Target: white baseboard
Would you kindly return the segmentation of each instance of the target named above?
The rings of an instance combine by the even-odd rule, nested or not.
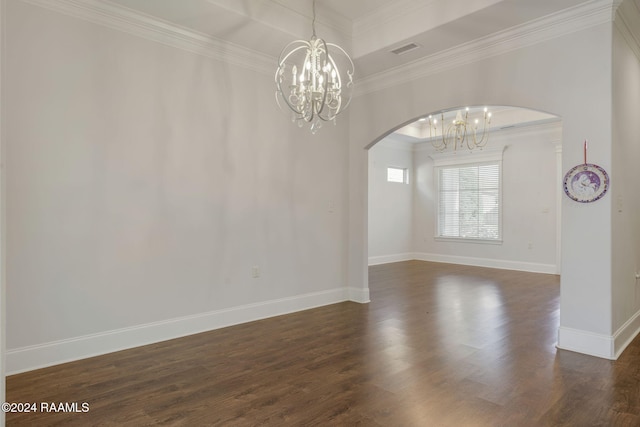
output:
[[[631,318],[611,336],[570,328],[560,327],[558,331],[558,342],[557,347],[561,349],[573,351],[612,360],[616,360],[631,342],[640,332],[640,311],[639,311]]]
[[[428,253],[402,253],[380,256],[373,256],[368,258],[368,266],[413,260],[455,264],[520,271],[550,274],[559,274],[557,266],[553,264],[532,263],[528,262],[471,257]]]
[[[481,258],[427,253],[415,253],[413,259],[424,261],[457,264],[482,267],[511,270],[539,273],[552,274],[558,274],[556,264],[550,264],[532,263],[528,262]]]
[[[630,318],[614,335],[614,351],[615,359],[617,359],[631,342],[640,332],[640,310],[635,315]]]
[[[360,303],[369,303],[370,299],[369,288],[362,288],[348,287],[348,297],[349,301]]]
[[[607,359],[614,360],[616,359],[614,348],[614,337],[602,334],[598,334],[591,332],[564,327],[560,327],[558,331],[558,341],[557,348],[567,350]]]
[[[181,337],[266,318],[351,300],[364,303],[369,301],[368,289],[350,288],[338,288],[330,290],[246,305],[163,321],[52,342],[15,349],[9,349],[6,353],[6,374],[10,375],[113,352]]]
[[[407,261],[416,259],[414,253],[402,253],[398,254],[395,254],[379,256],[372,256],[368,258],[368,266],[378,265],[397,262]]]

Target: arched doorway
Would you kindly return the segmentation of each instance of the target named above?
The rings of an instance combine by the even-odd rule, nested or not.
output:
[[[484,146],[470,150],[466,147],[443,149],[439,123],[435,132],[426,119],[429,114],[400,126],[368,149],[368,235],[367,258],[369,265],[414,259],[554,274],[560,273],[560,188],[557,184],[561,170],[561,121],[557,116],[530,109],[500,106],[493,106],[488,108],[493,115],[487,126]],[[450,207],[448,213],[444,211],[443,195],[439,191],[437,172],[445,165],[447,170],[454,171],[461,165],[466,165],[464,170],[473,172],[469,165],[485,164],[491,159],[500,159],[499,187],[476,194],[473,200],[458,198],[458,194],[449,194]],[[471,107],[470,111],[463,110],[462,115],[468,117],[469,127],[473,126],[475,117],[480,117],[476,143],[480,141],[482,130],[482,107]],[[436,115],[449,123],[461,110],[453,108]],[[468,129],[468,139],[473,140],[473,132]],[[455,209],[455,218],[450,217]]]

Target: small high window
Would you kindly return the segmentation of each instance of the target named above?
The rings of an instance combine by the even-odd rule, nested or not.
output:
[[[388,167],[387,170],[387,181],[397,183],[408,183],[408,171],[406,168],[402,168]]]

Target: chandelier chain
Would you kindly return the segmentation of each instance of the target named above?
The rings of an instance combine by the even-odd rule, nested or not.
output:
[[[316,18],[316,0],[313,0],[312,5],[312,34],[313,38],[316,38],[316,30],[315,26]]]

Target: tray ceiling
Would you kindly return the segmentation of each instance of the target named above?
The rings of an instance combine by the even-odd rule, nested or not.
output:
[[[372,75],[475,40],[593,2],[593,0],[317,0],[317,32],[319,36],[345,47],[355,60],[358,74],[362,76]],[[311,32],[311,1],[287,0],[110,0],[110,2],[166,22],[275,57],[286,43],[297,38],[309,39]],[[390,51],[409,43],[414,43],[420,47],[402,55],[396,55]],[[608,0],[595,0],[604,3]]]

